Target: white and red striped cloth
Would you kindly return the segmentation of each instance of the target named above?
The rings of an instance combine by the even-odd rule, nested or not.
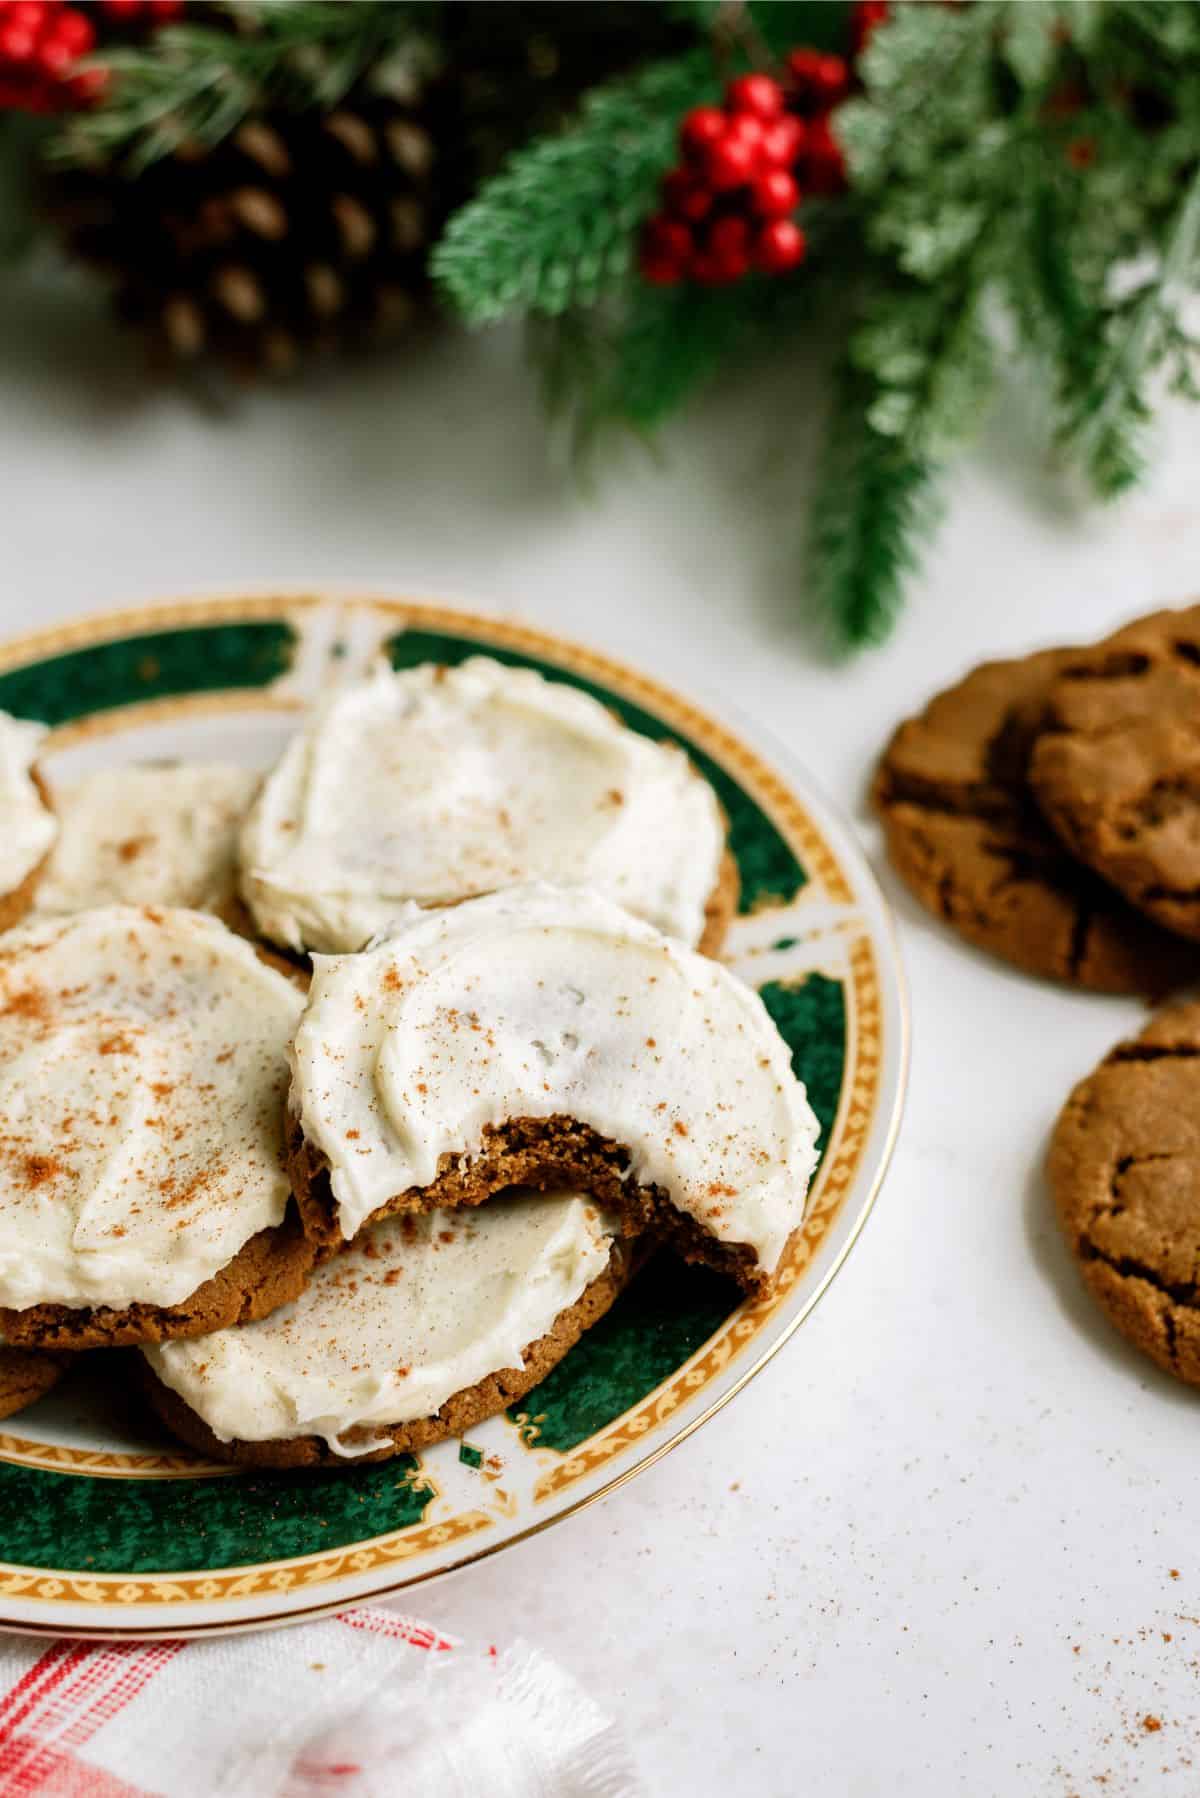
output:
[[[504,1652],[471,1650],[416,1620],[381,1610],[358,1609],[324,1621],[268,1633],[194,1641],[88,1643],[0,1638],[0,1798],[635,1798],[643,1791],[618,1728],[561,1668],[521,1642]]]

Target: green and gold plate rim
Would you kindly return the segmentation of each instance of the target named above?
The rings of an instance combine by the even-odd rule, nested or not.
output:
[[[771,1299],[739,1305],[665,1377],[587,1437],[557,1452],[539,1443],[537,1417],[506,1420],[530,1455],[524,1492],[509,1492],[501,1475],[484,1478],[479,1503],[336,1545],[273,1559],[172,1571],[98,1572],[0,1560],[0,1629],[102,1636],[199,1634],[283,1624],[426,1581],[526,1539],[616,1489],[697,1429],[742,1389],[809,1316],[853,1246],[882,1182],[899,1124],[909,1059],[907,1001],[890,912],[854,835],[804,775],[767,750],[658,681],[598,651],[521,622],[407,598],[272,592],[254,596],[176,600],[130,610],[96,614],[0,645],[0,707],[29,713],[35,695],[53,726],[49,751],[86,754],[94,745],[226,719],[287,722],[325,679],[383,649],[397,666],[435,654],[495,653],[583,686],[618,706],[635,727],[680,738],[714,780],[730,814],[735,847],[744,832],[743,876],[752,908],[742,927],[756,984],[799,989],[826,963],[814,959],[788,983],[789,954],[826,956],[841,985],[844,1027],[840,1083],[806,1223]],[[0,1472],[22,1467],[48,1479],[185,1483],[198,1504],[215,1488],[196,1479],[220,1473],[226,1490],[239,1478],[167,1448],[145,1453],[26,1437],[18,1416],[0,1430]],[[434,1509],[447,1502],[437,1479],[409,1485]],[[773,893],[790,855],[798,877],[789,895]]]

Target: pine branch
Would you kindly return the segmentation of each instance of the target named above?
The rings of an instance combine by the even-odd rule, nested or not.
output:
[[[843,650],[881,643],[889,633],[902,601],[905,578],[916,569],[920,549],[935,524],[938,463],[877,432],[869,423],[870,387],[850,369],[844,367],[837,382],[817,484],[810,505],[807,555],[809,596]]]
[[[743,369],[756,358],[777,353],[780,344],[820,318],[835,298],[845,304],[848,230],[841,208],[812,201],[809,218],[811,253],[803,274],[788,281],[754,276],[726,288],[677,287],[664,289],[634,283],[614,304],[572,309],[555,317],[530,319],[530,356],[539,371],[548,411],[568,427],[576,457],[587,455],[608,427],[623,427],[646,439],[728,367]]]
[[[531,318],[529,345],[549,414],[565,426],[573,459],[584,462],[608,427],[623,426],[645,439],[710,381],[732,356],[745,334],[748,297],[744,289],[693,290],[684,288],[665,289],[634,287],[624,308],[611,317],[601,308],[575,308],[552,318]]]
[[[436,67],[436,50],[427,29],[436,8],[397,0],[359,0],[352,5],[333,0],[280,0],[275,4],[237,8],[231,16],[241,29],[223,30],[210,25],[186,24],[163,29],[143,46],[100,52],[81,66],[103,67],[111,77],[104,102],[71,117],[50,145],[51,159],[71,165],[118,161],[132,175],[183,146],[212,146],[231,134],[251,111],[261,106],[332,108],[367,71],[391,92],[401,94]]]
[[[510,314],[537,313],[552,316],[591,302],[630,273],[636,227],[652,206],[661,175],[670,164],[679,117],[691,106],[715,98],[720,84],[710,53],[700,50],[649,67],[590,95],[572,127],[559,137],[542,140],[515,154],[506,166],[451,222],[433,257],[432,270],[447,299],[470,324],[484,324]]]
[[[1140,440],[1150,410],[1148,383],[1153,371],[1174,351],[1186,357],[1187,336],[1175,317],[1183,286],[1200,265],[1200,171],[1183,194],[1166,239],[1159,267],[1112,316],[1106,341],[1068,411],[1060,433],[1061,441],[1079,457],[1099,495],[1115,497],[1138,479],[1145,465]]]

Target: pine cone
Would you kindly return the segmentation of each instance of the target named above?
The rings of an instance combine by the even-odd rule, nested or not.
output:
[[[440,229],[452,196],[442,191],[434,136],[424,107],[362,91],[328,114],[276,112],[250,118],[215,149],[175,152],[131,180],[109,170],[74,170],[57,178],[48,202],[71,251],[106,274],[113,284],[118,311],[172,358],[216,357],[239,375],[288,371],[303,353],[351,346],[395,333],[413,321],[427,295],[426,252]]]

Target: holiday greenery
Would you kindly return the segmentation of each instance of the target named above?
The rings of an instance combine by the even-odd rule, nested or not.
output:
[[[1189,393],[1191,343],[1182,308],[1198,272],[1200,153],[1200,8],[1155,0],[1061,3],[1056,0],[979,0],[953,8],[926,2],[860,12],[854,92],[832,111],[832,133],[845,154],[848,191],[822,203],[821,234],[786,285],[824,289],[809,308],[761,293],[778,278],[761,274],[713,296],[693,284],[648,290],[619,235],[589,254],[593,170],[619,189],[609,220],[657,205],[649,168],[664,139],[656,96],[675,91],[681,111],[713,104],[716,68],[680,58],[594,96],[549,165],[544,144],[516,152],[509,170],[453,219],[434,258],[449,299],[470,322],[521,313],[541,322],[536,336],[557,398],[590,434],[606,418],[653,426],[717,374],[763,348],[764,311],[774,344],[784,330],[819,333],[838,365],[810,520],[807,570],[798,580],[848,645],[882,639],[928,535],[948,459],[978,425],[1002,364],[1027,364],[1029,378],[1049,388],[1057,445],[1106,497],[1136,478],[1154,378],[1161,368]],[[813,8],[751,3],[742,12],[749,31],[724,41],[727,69],[772,68],[789,94],[787,59],[776,52],[785,33],[814,35]],[[516,241],[510,227],[514,194],[549,227]],[[508,246],[502,270],[480,252],[498,233]],[[614,167],[604,120],[619,121],[622,161]],[[843,50],[852,55],[855,17],[843,17]]]
[[[470,326],[524,319],[548,406],[589,447],[619,425],[648,436],[711,382],[795,341],[810,341],[832,372],[798,589],[848,646],[882,639],[934,526],[950,460],[979,425],[1002,371],[1015,370],[1042,395],[1056,452],[1106,498],[1138,478],[1152,399],[1163,383],[1198,398],[1187,312],[1200,267],[1200,7],[1191,0],[871,0],[854,6],[799,0],[677,0],[664,4],[406,4],[404,0],[193,0],[0,0],[0,251],[20,243],[26,216],[104,276],[125,316],[174,357],[218,356],[239,369],[290,367],[312,349],[357,343],[436,296]]]

